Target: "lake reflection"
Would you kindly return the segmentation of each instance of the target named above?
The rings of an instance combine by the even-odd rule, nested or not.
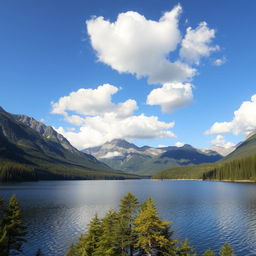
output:
[[[39,247],[46,256],[63,256],[71,242],[76,241],[80,234],[86,230],[86,225],[96,211],[101,217],[110,208],[117,208],[120,198],[129,192],[133,193],[142,201],[150,196],[154,198],[159,209],[159,213],[164,219],[173,221],[172,227],[175,237],[179,239],[188,238],[199,254],[209,248],[217,249],[227,241],[231,243],[237,255],[256,255],[256,184],[251,184],[197,181],[166,181],[144,180],[128,180],[126,181],[54,181],[26,183],[0,186],[0,195],[6,199],[15,193],[20,201],[23,211],[25,221],[29,228],[28,242],[25,246],[25,256],[33,256]]]

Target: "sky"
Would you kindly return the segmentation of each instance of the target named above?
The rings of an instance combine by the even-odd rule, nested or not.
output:
[[[128,139],[138,145],[163,146],[189,144],[199,148],[207,148],[213,145],[229,147],[239,142],[256,129],[256,80],[255,76],[256,42],[255,26],[256,22],[256,0],[196,0],[192,1],[156,0],[79,0],[73,1],[39,0],[0,0],[0,105],[8,112],[28,115],[53,127],[62,134],[76,147],[80,149],[98,145],[116,138]]]

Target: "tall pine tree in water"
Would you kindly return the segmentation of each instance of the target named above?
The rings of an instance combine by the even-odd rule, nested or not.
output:
[[[157,210],[152,199],[150,198],[145,201],[140,210],[134,222],[135,226],[134,230],[137,232],[137,240],[136,247],[142,250],[142,255],[152,256],[157,255],[175,255],[175,242],[172,240],[170,238],[172,234],[169,229],[170,222],[162,221],[160,217],[157,212]]]
[[[27,234],[26,230],[26,226],[22,224],[22,220],[20,208],[17,199],[15,195],[14,195],[10,198],[9,202],[8,207],[4,215],[3,222],[4,225],[6,229],[8,238],[7,247],[7,255],[17,255],[22,252],[22,246],[25,241],[26,243],[25,235]]]

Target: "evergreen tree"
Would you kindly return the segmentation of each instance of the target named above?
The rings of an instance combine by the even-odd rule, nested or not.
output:
[[[119,208],[119,223],[117,231],[117,235],[119,240],[119,245],[121,249],[121,255],[124,256],[128,255],[132,256],[133,254],[134,249],[134,245],[136,241],[136,234],[133,229],[133,224],[135,217],[135,215],[139,205],[138,200],[133,194],[129,193],[125,196],[124,196],[120,203]]]
[[[90,222],[88,226],[88,232],[81,236],[77,245],[77,251],[78,255],[85,256],[89,256],[94,255],[98,247],[98,245],[100,241],[100,239],[103,233],[102,221],[98,218],[97,213],[92,220]]]
[[[233,250],[229,243],[225,243],[224,245],[220,250],[220,255],[223,256],[235,256],[235,253],[234,255]]]
[[[207,252],[206,250],[202,256],[215,256],[216,254],[210,249],[207,250]]]
[[[180,244],[180,245],[177,249],[176,254],[180,256],[195,256],[197,255],[193,253],[194,249],[192,246],[191,247],[188,240],[185,240],[184,242]]]
[[[27,227],[22,224],[22,220],[20,208],[17,199],[15,195],[14,195],[10,198],[9,202],[8,207],[5,213],[3,223],[5,225],[8,238],[7,247],[7,255],[17,255],[22,252],[22,246],[25,241],[26,243],[25,235],[28,233],[25,231]]]
[[[66,256],[81,256],[77,253],[77,249],[73,243],[71,244],[69,249],[65,255]]]
[[[95,253],[94,251],[93,256],[103,256],[101,255],[108,256],[120,256],[121,254],[121,249],[118,245],[117,229],[118,225],[118,217],[119,217],[117,212],[111,209],[108,212],[102,221],[102,234],[98,243],[97,242]]]
[[[169,228],[170,222],[162,221],[157,212],[157,210],[152,199],[148,198],[142,206],[134,222],[135,226],[134,230],[137,232],[137,240],[136,247],[142,249],[142,255],[152,256],[155,255],[171,255],[171,252],[174,246],[174,242],[170,238],[171,234]]]

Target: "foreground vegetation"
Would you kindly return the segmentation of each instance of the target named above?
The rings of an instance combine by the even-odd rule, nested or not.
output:
[[[112,209],[108,211],[105,217],[101,219],[96,215],[94,217],[88,225],[88,231],[84,234],[82,234],[79,240],[76,244],[72,244],[65,256],[131,256],[135,255],[140,256],[196,256],[194,249],[190,246],[188,241],[182,242],[172,239],[173,232],[170,229],[170,222],[162,220],[159,215],[152,199],[150,198],[140,205],[136,197],[129,192],[120,202],[119,212]],[[220,250],[218,255],[223,256],[234,256],[233,250],[229,244],[225,244]],[[216,255],[213,251],[209,249],[202,256],[212,256]]]
[[[224,161],[220,161],[215,163],[190,166],[172,168],[164,170],[155,174],[152,178],[157,179],[192,179],[215,180],[245,180],[256,181],[256,155],[252,155],[247,157],[239,158],[232,160]]]

